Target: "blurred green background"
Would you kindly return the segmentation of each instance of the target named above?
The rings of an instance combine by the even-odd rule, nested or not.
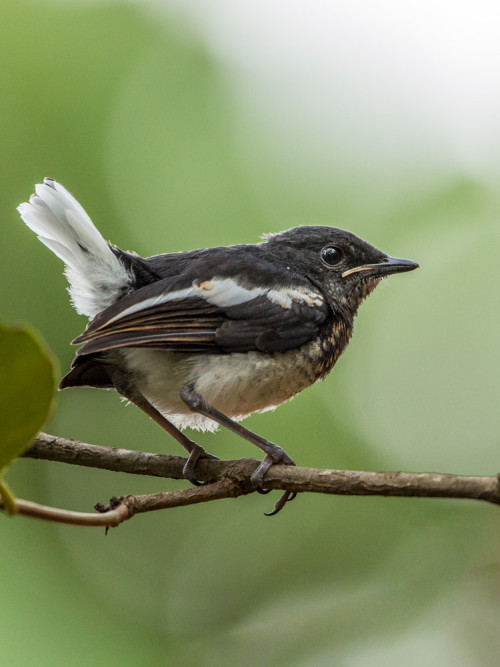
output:
[[[409,470],[492,475],[498,471],[500,375],[499,256],[498,126],[490,122],[498,99],[498,76],[468,58],[474,52],[489,62],[489,28],[494,18],[471,6],[455,15],[418,10],[413,17],[380,0],[368,12],[339,2],[337,16],[324,17],[319,3],[179,2],[65,2],[2,0],[0,11],[0,203],[3,253],[0,268],[0,318],[12,322],[30,322],[40,330],[66,373],[74,353],[68,344],[86,324],[69,306],[61,264],[22,224],[15,210],[45,175],[58,179],[77,196],[107,239],[145,255],[214,245],[256,241],[262,233],[302,224],[326,224],[348,228],[389,253],[420,261],[420,271],[386,281],[361,309],[352,343],[332,375],[275,412],[251,417],[245,425],[285,447],[299,465],[374,470]],[[275,519],[264,518],[274,499],[257,495],[139,517],[111,532],[0,518],[1,591],[0,644],[4,665],[292,665],[296,666],[497,665],[499,649],[500,538],[498,508],[473,502],[301,496]],[[140,412],[109,392],[75,389],[60,394],[47,431],[93,443],[180,455],[181,451]],[[7,479],[20,497],[83,511],[113,495],[179,488],[180,484],[21,459],[11,467]],[[211,452],[225,458],[256,455],[251,446],[223,431],[197,438]],[[481,49],[458,37],[473,30]]]

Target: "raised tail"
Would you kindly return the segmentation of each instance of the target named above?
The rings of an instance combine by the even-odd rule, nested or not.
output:
[[[22,203],[18,208],[21,217],[28,227],[37,234],[39,239],[65,262],[65,274],[70,284],[69,291],[73,305],[78,312],[92,318],[130,290],[134,282],[134,278],[99,232],[81,205],[62,185],[50,178],[45,178],[43,184],[36,185],[35,192],[27,203]]]

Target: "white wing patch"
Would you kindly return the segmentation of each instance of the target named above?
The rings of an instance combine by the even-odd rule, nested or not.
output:
[[[162,305],[170,301],[196,296],[195,290],[191,287],[174,291],[165,290],[155,297],[151,297],[132,305],[120,312],[109,320],[105,324],[109,324],[115,321],[140,311]]]
[[[315,306],[319,307],[323,304],[324,298],[320,293],[304,288],[286,288],[272,289],[264,287],[252,288],[244,288],[231,278],[214,278],[201,282],[195,280],[190,287],[172,291],[165,290],[159,294],[132,305],[122,311],[109,320],[108,324],[137,312],[163,305],[168,302],[191,297],[200,297],[209,303],[222,308],[227,308],[251,301],[259,296],[265,296],[273,303],[287,309],[291,308],[293,303],[303,303],[311,307]]]
[[[266,295],[269,300],[285,308],[291,309],[293,302],[300,303],[304,303],[312,308],[313,306],[320,307],[323,303],[324,299],[323,295],[318,292],[304,288],[281,288],[277,290],[269,290]]]
[[[251,300],[268,292],[268,288],[244,288],[232,279],[228,278],[215,278],[200,283],[197,281],[193,281],[193,288],[197,294],[203,298],[208,302],[219,307],[231,307]]]

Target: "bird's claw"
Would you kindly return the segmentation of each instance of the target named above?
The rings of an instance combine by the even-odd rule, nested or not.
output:
[[[286,503],[292,500],[297,496],[296,492],[285,491],[280,497],[277,501],[273,510],[267,513],[264,513],[265,516],[274,516],[282,510]]]
[[[192,449],[186,462],[183,468],[183,477],[196,486],[202,486],[206,483],[198,481],[195,475],[195,468],[200,458],[205,458],[215,460],[219,458],[208,453],[201,447],[198,445]]]
[[[274,455],[267,454],[255,471],[251,477],[251,481],[254,486],[256,491],[262,494],[268,494],[272,489],[263,489],[262,486],[265,476],[270,468],[275,464],[291,465],[295,466],[294,461],[281,449]],[[288,501],[292,500],[297,496],[297,492],[287,491],[280,496],[273,510],[264,514],[267,516],[273,516],[280,512]]]

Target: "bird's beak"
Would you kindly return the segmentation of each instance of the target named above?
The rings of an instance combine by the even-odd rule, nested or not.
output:
[[[410,260],[386,256],[381,262],[372,264],[367,264],[352,268],[347,270],[342,273],[342,279],[354,273],[369,271],[372,272],[376,277],[388,275],[395,273],[410,271],[419,267],[418,264]]]

